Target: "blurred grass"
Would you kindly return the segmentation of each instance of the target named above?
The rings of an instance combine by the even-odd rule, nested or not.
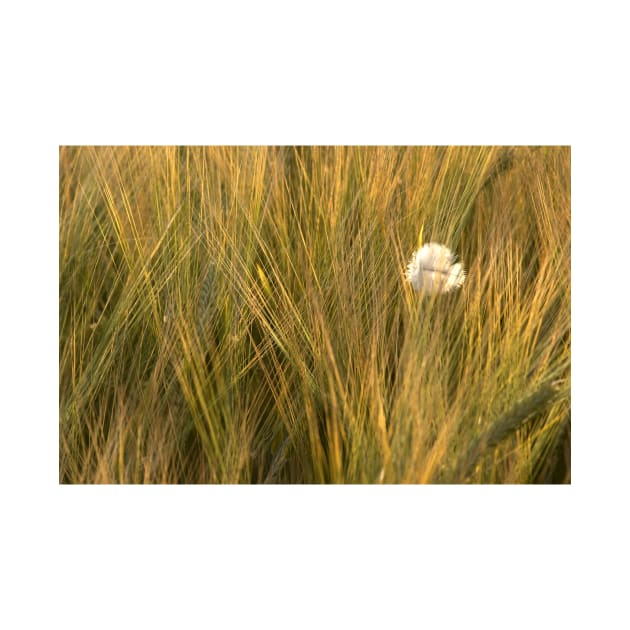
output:
[[[60,147],[60,163],[60,442],[59,473],[61,483],[570,483],[570,147]],[[433,298],[421,298],[404,282],[404,269],[423,225],[424,240],[442,242],[456,251],[469,273],[462,291]]]

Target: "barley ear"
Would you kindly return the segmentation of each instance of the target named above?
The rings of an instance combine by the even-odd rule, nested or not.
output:
[[[461,456],[456,467],[456,477],[463,481],[467,479],[473,472],[479,460],[486,454],[495,448],[502,442],[528,423],[533,418],[535,413],[541,411],[559,397],[559,390],[553,382],[545,382],[533,393],[517,402],[507,411],[498,418],[482,435],[472,442],[465,454]]]

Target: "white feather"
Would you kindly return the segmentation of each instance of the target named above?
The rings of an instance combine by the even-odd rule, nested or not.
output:
[[[412,285],[415,290],[422,293],[432,294],[445,293],[461,286],[465,279],[465,272],[461,263],[455,263],[455,257],[449,248],[437,243],[427,243],[414,253],[407,267],[406,278]]]

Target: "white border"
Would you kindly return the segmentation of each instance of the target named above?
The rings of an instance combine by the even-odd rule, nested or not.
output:
[[[1,48],[5,62],[3,267],[6,411],[2,414],[3,544],[3,627],[126,628],[216,627],[221,628],[412,627],[443,628],[620,627],[629,623],[622,577],[629,563],[625,503],[627,424],[627,338],[624,259],[627,237],[627,98],[622,88],[628,49],[624,18],[611,1],[586,10],[572,3],[534,1],[520,5],[491,2],[404,3],[276,2],[191,3],[141,5],[114,1],[97,6],[63,1],[3,10]],[[71,144],[571,144],[573,148],[573,485],[569,487],[274,487],[60,487],[57,483],[58,328],[57,146]]]

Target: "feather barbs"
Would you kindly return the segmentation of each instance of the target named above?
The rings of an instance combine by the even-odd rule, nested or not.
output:
[[[454,289],[461,287],[465,279],[466,274],[461,263],[456,263],[454,255],[448,247],[437,243],[429,243],[424,245],[414,253],[407,267],[405,277],[417,292],[428,294],[446,293]]]

